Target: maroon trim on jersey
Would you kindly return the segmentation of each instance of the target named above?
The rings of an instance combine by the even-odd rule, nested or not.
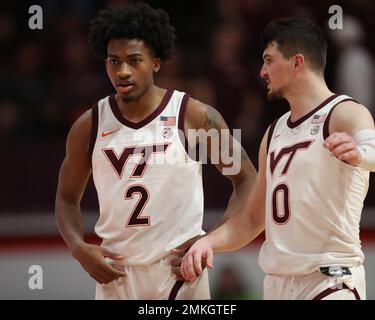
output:
[[[325,120],[323,127],[323,140],[324,140],[330,135],[329,130],[329,124],[332,113],[335,108],[341,103],[347,101],[353,101],[359,103],[353,99],[349,98],[348,98],[339,102],[331,108],[331,109],[328,114],[326,119]]]
[[[91,158],[92,156],[92,155],[96,140],[98,131],[98,103],[95,103],[92,107],[92,120],[91,133],[89,145],[89,152]]]
[[[329,288],[328,288],[320,293],[311,300],[321,300],[325,297],[335,292],[340,290],[347,289],[351,291],[354,295],[356,299],[357,300],[361,300],[360,296],[356,288],[352,289],[350,289],[344,282],[342,288],[339,288],[336,286]]]
[[[190,98],[190,95],[186,94],[183,97],[180,108],[179,115],[178,125],[179,133],[179,137],[184,147],[187,154],[189,154],[188,142],[185,131],[185,119],[187,104]]]
[[[289,116],[287,120],[287,124],[289,128],[294,128],[296,127],[312,116],[315,113],[326,105],[338,96],[338,94],[334,94],[325,100],[318,106],[305,115],[294,122],[291,121],[291,116]]]
[[[184,283],[184,281],[180,280],[176,282],[171,291],[169,296],[168,300],[175,300],[178,293]]]
[[[116,101],[115,96],[116,95],[111,95],[109,98],[109,102],[112,112],[119,122],[128,127],[134,129],[139,129],[143,127],[152,121],[160,114],[161,114],[166,107],[169,102],[171,97],[172,97],[173,91],[171,90],[167,90],[161,102],[157,108],[148,116],[144,119],[136,123],[126,119],[122,114]]]
[[[271,141],[274,130],[278,120],[280,119],[278,118],[276,119],[272,122],[272,123],[269,128],[267,140],[267,145],[266,150],[268,155],[269,148]]]

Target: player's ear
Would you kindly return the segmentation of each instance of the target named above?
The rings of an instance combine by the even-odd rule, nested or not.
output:
[[[162,61],[158,58],[154,58],[153,61],[153,72],[156,73],[160,70],[161,62]]]
[[[304,56],[301,54],[296,54],[293,58],[294,62],[293,60],[294,66],[293,64],[294,70],[294,72],[298,72],[297,73],[302,70],[303,70],[305,62],[304,60]]]
[[[304,66],[304,56],[301,54],[296,54],[294,57],[294,67],[297,68],[302,68],[300,67]]]

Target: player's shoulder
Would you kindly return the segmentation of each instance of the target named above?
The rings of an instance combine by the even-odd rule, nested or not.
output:
[[[338,113],[338,114],[342,113],[353,112],[364,111],[368,111],[368,110],[364,105],[353,99],[349,97],[348,98],[338,103],[335,107],[332,113]]]
[[[210,128],[225,127],[227,126],[220,112],[213,107],[197,99],[189,97],[190,98],[187,104],[186,113],[186,118],[191,125],[189,126],[197,129],[202,128],[208,129]]]
[[[356,124],[363,123],[373,123],[372,116],[369,110],[363,105],[355,101],[349,100],[347,101],[343,101],[336,105],[332,112],[331,116],[329,120],[329,132],[339,132],[344,131],[352,134],[350,128],[356,128]]]
[[[357,117],[362,115],[365,116],[371,115],[371,114],[367,107],[360,103],[354,100],[344,100],[336,105],[332,112],[331,119],[331,121],[350,121],[353,117]]]
[[[193,113],[194,112],[199,114],[203,114],[208,111],[215,108],[195,98],[191,97],[190,97],[187,103],[187,110],[189,110]]]
[[[71,127],[70,131],[76,132],[80,132],[82,133],[86,131],[91,130],[92,123],[93,117],[93,110],[94,109],[90,108],[83,113],[76,119]]]
[[[96,105],[89,108],[84,112],[75,120],[70,129],[68,134],[67,141],[68,143],[77,144],[85,147],[89,145],[91,139],[93,127],[95,124],[95,115],[97,115],[97,109]]]

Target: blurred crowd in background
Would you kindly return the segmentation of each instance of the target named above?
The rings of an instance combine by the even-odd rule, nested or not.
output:
[[[164,64],[156,79],[159,86],[188,92],[194,97],[217,108],[226,120],[230,128],[242,128],[242,143],[256,165],[259,143],[266,129],[273,120],[288,110],[286,102],[267,102],[265,86],[259,75],[262,59],[259,41],[261,31],[272,19],[290,16],[306,17],[316,22],[326,33],[329,46],[326,80],[333,91],[350,95],[369,108],[375,114],[375,69],[374,64],[375,42],[371,42],[371,36],[375,30],[375,7],[370,0],[327,1],[287,0],[281,2],[273,0],[215,0],[187,1],[149,0],[151,6],[165,9],[169,14],[178,36],[174,59]],[[64,1],[60,0],[37,1],[26,5],[24,1],[1,0],[0,9],[0,139],[3,150],[0,163],[3,172],[0,190],[0,213],[34,211],[53,212],[54,200],[59,166],[64,156],[66,135],[74,120],[98,100],[114,92],[105,72],[104,63],[93,55],[87,40],[89,22],[101,8],[111,5],[121,7],[129,1],[79,0]],[[213,208],[224,207],[230,194],[231,186],[212,168],[204,168],[206,207]],[[28,26],[28,7],[32,4],[39,4],[43,10],[43,30],[30,30]],[[327,9],[332,5],[340,5],[344,13],[344,28],[340,30],[329,30],[328,21],[331,16]],[[84,207],[97,210],[96,196],[91,183],[85,198]],[[372,185],[366,204],[375,204],[375,189]]]

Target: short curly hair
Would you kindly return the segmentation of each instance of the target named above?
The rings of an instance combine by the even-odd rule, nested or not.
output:
[[[139,2],[120,9],[112,7],[100,10],[98,14],[91,22],[91,27],[88,36],[95,53],[101,58],[107,57],[107,46],[109,41],[114,38],[140,39],[144,41],[146,45],[152,49],[155,56],[163,61],[170,59],[173,53],[175,39],[176,41],[175,29],[170,23],[168,14],[163,9],[155,9],[144,3]]]

